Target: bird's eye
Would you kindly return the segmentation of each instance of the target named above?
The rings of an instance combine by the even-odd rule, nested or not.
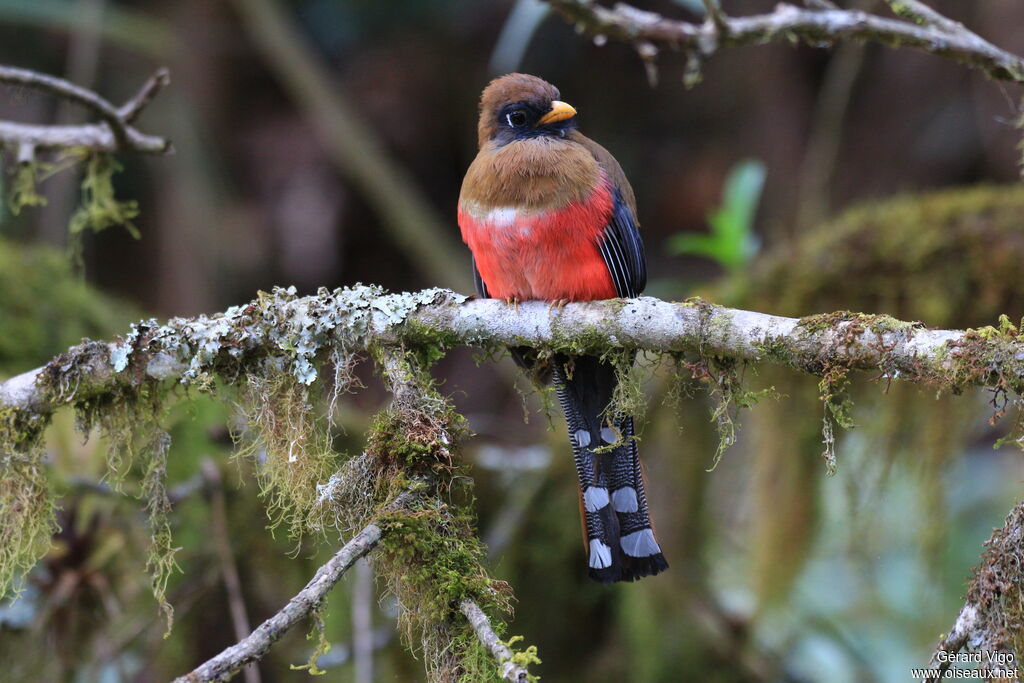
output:
[[[525,113],[519,109],[506,115],[506,120],[511,127],[519,127],[525,125],[527,121],[527,117]]]

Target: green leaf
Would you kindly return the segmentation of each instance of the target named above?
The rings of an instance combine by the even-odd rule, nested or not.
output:
[[[710,258],[729,270],[735,270],[748,264],[757,253],[759,241],[754,231],[754,219],[766,176],[766,168],[760,160],[748,159],[736,164],[727,176],[723,189],[722,204],[707,215],[710,230],[708,234],[680,233],[671,238],[668,244],[669,250],[676,254],[691,254]]]

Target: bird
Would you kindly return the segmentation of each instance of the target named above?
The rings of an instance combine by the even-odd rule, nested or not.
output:
[[[634,192],[611,152],[578,131],[577,110],[562,100],[558,88],[534,75],[511,73],[492,80],[481,93],[477,131],[478,152],[465,174],[458,203],[458,222],[463,240],[469,248],[477,296],[505,300],[517,306],[519,301],[542,300],[559,307],[569,302],[638,297],[646,285],[646,259],[638,225]],[[579,498],[590,579],[607,584],[658,574],[669,567],[651,525],[632,417],[616,413],[611,403],[618,381],[613,363],[595,356],[555,354],[546,371],[536,373],[553,381],[566,419],[579,482]],[[512,348],[513,358],[527,369],[539,361],[528,349]]]

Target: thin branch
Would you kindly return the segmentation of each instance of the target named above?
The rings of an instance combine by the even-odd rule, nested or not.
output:
[[[499,663],[501,674],[504,680],[511,681],[515,683],[525,683],[528,679],[528,672],[526,668],[515,664],[512,660],[514,654],[511,650],[498,636],[492,628],[486,615],[476,603],[466,598],[460,603],[460,608],[474,630],[479,640]]]
[[[966,29],[961,23],[951,20],[932,8],[917,0],[885,0],[895,14],[912,19],[920,24],[934,26],[953,33],[960,32],[968,32],[972,35],[976,35]]]
[[[211,490],[211,523],[213,540],[221,568],[221,572],[228,598],[229,611],[235,636],[240,642],[252,631],[242,591],[242,586],[230,541],[223,478],[216,464],[211,459],[207,458],[200,463],[200,469]],[[259,670],[255,665],[245,666],[244,673],[246,683],[260,683],[261,679]]]
[[[319,569],[309,583],[277,613],[265,621],[245,638],[204,663],[185,676],[175,679],[175,683],[192,683],[227,680],[242,667],[263,657],[273,644],[297,623],[310,615],[321,605],[327,594],[353,564],[376,546],[381,537],[381,529],[375,524],[369,524],[347,543],[324,565]]]
[[[355,577],[352,588],[352,654],[354,666],[354,683],[372,683],[374,679],[374,649],[373,610],[375,588],[373,570],[367,561],[363,560],[356,564]]]
[[[446,290],[426,290],[416,293],[385,294],[379,288],[360,286],[299,298],[264,298],[211,317],[177,318],[160,327],[153,321],[144,324],[147,342],[91,343],[75,346],[48,365],[0,383],[0,405],[21,409],[27,415],[45,416],[67,402],[87,399],[137,383],[144,376],[157,380],[190,379],[198,372],[237,373],[238,363],[262,362],[268,353],[282,355],[279,339],[302,326],[323,325],[306,356],[290,359],[298,373],[309,365],[315,353],[340,345],[347,350],[442,340],[446,346],[531,346],[576,353],[601,353],[614,349],[640,349],[661,352],[692,352],[744,361],[781,365],[816,374],[831,366],[879,372],[884,378],[931,384],[940,389],[958,390],[969,385],[991,385],[1002,379],[1015,388],[1023,380],[1010,371],[1024,356],[1024,341],[998,334],[928,329],[919,323],[901,322],[889,317],[842,312],[798,319],[723,307],[701,301],[672,303],[650,297],[571,304],[552,312],[545,302],[525,302],[515,307],[494,299],[472,300]],[[122,370],[130,363],[132,372],[115,370],[112,354],[119,358]]]
[[[34,89],[80,105],[91,111],[100,119],[100,123],[77,125],[38,125],[0,120],[0,146],[9,146],[18,149],[60,149],[74,147],[107,152],[128,150],[161,154],[171,151],[170,141],[141,133],[130,124],[163,86],[169,84],[169,74],[166,69],[158,70],[126,104],[118,108],[100,95],[60,78],[24,69],[0,65],[0,84]]]
[[[125,123],[132,123],[160,90],[170,84],[170,71],[165,68],[160,68],[152,75],[134,96],[118,109],[118,115]]]
[[[919,2],[903,0],[888,0],[890,5],[902,8],[913,20],[887,18],[857,10],[827,8],[819,3],[806,8],[780,2],[772,13],[741,17],[721,15],[701,24],[672,19],[620,3],[611,9],[587,0],[546,0],[550,5],[587,33],[611,37],[629,42],[663,43],[690,53],[708,56],[720,47],[734,47],[797,39],[813,45],[848,39],[876,42],[894,47],[909,47],[952,59],[979,70],[997,80],[1024,81],[1024,59],[999,48]]]

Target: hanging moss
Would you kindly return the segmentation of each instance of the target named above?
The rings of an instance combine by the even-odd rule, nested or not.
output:
[[[11,585],[20,590],[20,581],[50,547],[51,538],[58,530],[55,514],[55,500],[49,484],[42,451],[39,446],[40,424],[27,421],[13,409],[0,407],[0,595],[4,594]]]
[[[384,504],[415,481],[421,482],[415,501],[400,508],[382,508],[374,516],[383,533],[376,559],[376,570],[403,607],[400,621],[406,642],[414,651],[421,650],[430,680],[490,681],[498,677],[497,663],[482,647],[459,609],[464,598],[474,600],[492,619],[497,631],[503,629],[499,616],[511,613],[511,590],[506,583],[492,579],[483,565],[486,552],[476,533],[471,490],[462,465],[454,457],[459,443],[467,434],[464,418],[436,390],[432,378],[415,362],[416,354],[385,358],[385,351],[377,349],[378,361],[391,370],[390,382],[400,381],[393,374],[401,371],[403,387],[395,389],[395,401],[376,416],[367,441],[367,454],[376,464]]]
[[[312,622],[312,627],[306,637],[306,641],[314,641],[316,645],[306,664],[302,665],[290,665],[291,670],[307,671],[312,676],[319,676],[328,672],[318,667],[318,659],[329,652],[331,648],[331,644],[327,638],[324,617],[324,606],[321,604],[310,613],[309,617]]]
[[[131,221],[139,215],[138,203],[133,200],[117,200],[113,185],[113,175],[122,170],[121,166],[112,156],[105,154],[93,154],[85,161],[84,176],[82,183],[82,204],[70,217],[69,228],[72,237],[86,231],[99,232],[113,226],[122,226],[137,240],[141,235]]]
[[[318,486],[324,483],[337,468],[336,455],[332,449],[325,421],[315,409],[307,388],[291,374],[270,368],[265,375],[249,374],[242,389],[240,406],[245,430],[236,438],[237,456],[255,460],[262,495],[266,503],[271,530],[285,524],[292,538],[300,539],[304,534],[322,529],[322,521],[318,515],[321,495]]]
[[[14,170],[8,201],[8,205],[12,214],[16,216],[20,214],[21,210],[27,207],[45,206],[47,202],[46,198],[37,192],[37,176],[40,169],[38,163],[19,163]]]

